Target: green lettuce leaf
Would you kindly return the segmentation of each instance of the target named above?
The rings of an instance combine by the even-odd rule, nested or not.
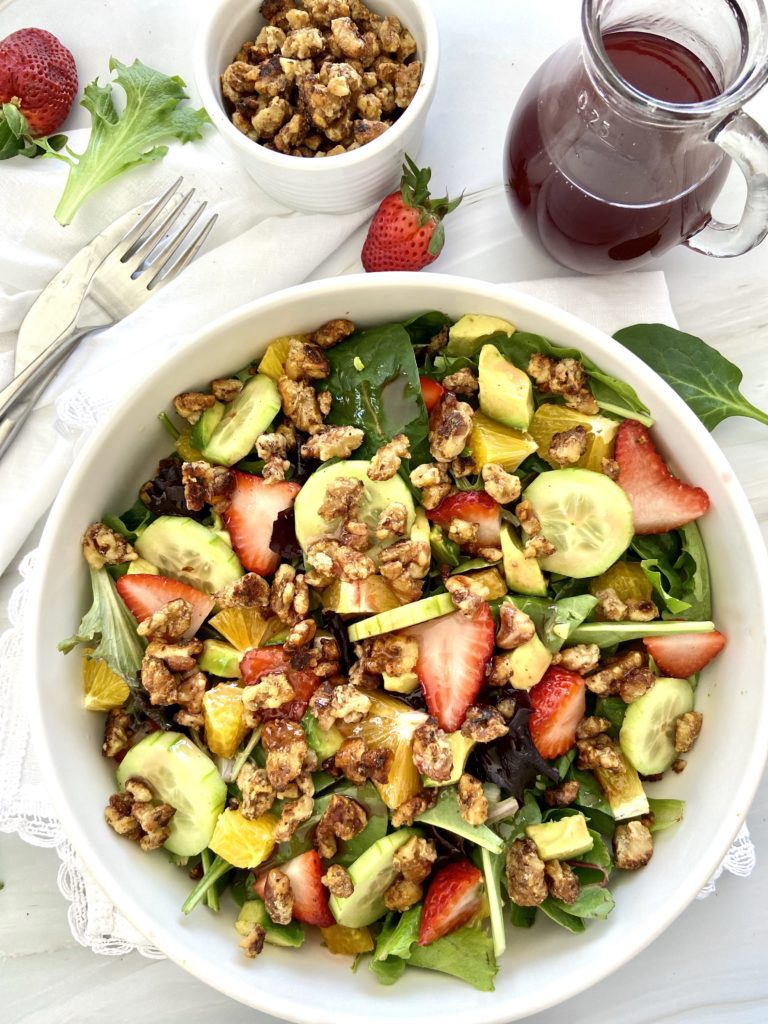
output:
[[[78,155],[67,149],[66,155],[50,147],[46,152],[69,164],[70,170],[64,191],[55,212],[56,219],[63,225],[69,224],[84,201],[104,184],[130,168],[159,160],[167,153],[167,142],[175,138],[183,143],[201,138],[202,129],[210,120],[205,110],[179,106],[187,97],[183,80],[177,76],[168,76],[136,60],[129,66],[111,57],[108,68],[115,73],[114,82],[125,92],[125,109],[119,114],[113,100],[113,81],[101,86],[96,80],[86,86],[81,104],[91,114],[91,132],[85,152]]]
[[[119,596],[111,578],[105,569],[97,570],[90,568],[90,575],[93,594],[93,603],[82,619],[76,634],[60,642],[57,648],[63,653],[67,653],[80,644],[97,644],[89,656],[95,659],[104,660],[111,669],[133,687],[143,659],[145,644],[136,631],[136,621]]]
[[[503,600],[514,604],[518,609],[530,616],[533,621],[540,639],[546,648],[553,652],[559,651],[565,641],[569,639],[572,633],[591,614],[598,602],[594,596],[588,594],[564,598],[558,601],[516,594]]]
[[[669,799],[649,798],[649,807],[653,817],[652,823],[649,827],[651,832],[661,831],[677,824],[684,818],[685,801],[675,799]]]
[[[547,897],[540,905],[539,909],[554,922],[564,928],[573,933],[581,933],[586,929],[583,920],[579,917],[572,915],[568,911],[563,909],[563,905],[551,897]]]
[[[505,856],[501,854],[495,855],[483,847],[480,851],[482,868],[490,912],[490,921],[494,952],[495,956],[501,956],[506,948],[506,939],[503,914],[504,901],[501,882],[505,867]]]
[[[448,974],[466,982],[481,991],[494,991],[493,979],[498,971],[491,936],[479,927],[464,927],[439,939],[427,946],[414,946],[408,963],[412,966]]]
[[[597,885],[582,886],[579,896],[574,903],[567,904],[557,899],[550,897],[548,901],[551,907],[556,907],[564,913],[577,918],[592,918],[604,920],[615,906],[615,899],[607,888]]]
[[[463,837],[493,853],[500,853],[503,848],[502,841],[497,834],[485,825],[474,826],[470,825],[465,821],[460,812],[456,787],[442,787],[437,803],[433,808],[417,816],[415,821],[432,825]]]

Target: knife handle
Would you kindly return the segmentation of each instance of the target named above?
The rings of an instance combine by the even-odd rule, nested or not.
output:
[[[58,364],[49,371],[48,375],[38,382],[37,386],[31,393],[27,402],[16,415],[3,415],[0,419],[0,460],[5,455],[39,399],[46,388],[58,371]]]

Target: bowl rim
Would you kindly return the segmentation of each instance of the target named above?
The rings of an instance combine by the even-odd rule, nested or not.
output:
[[[225,111],[221,97],[211,85],[210,76],[211,69],[206,52],[214,23],[227,6],[241,8],[242,4],[235,0],[220,0],[211,5],[200,21],[193,41],[193,72],[197,89],[204,107],[219,132],[246,159],[254,158],[277,170],[309,166],[317,169],[314,173],[326,175],[336,170],[351,169],[375,159],[377,155],[397,146],[413,120],[429,105],[436,86],[440,47],[437,21],[429,0],[406,0],[418,10],[424,26],[425,36],[422,56],[422,74],[418,89],[413,99],[394,124],[375,139],[356,150],[335,155],[332,160],[311,160],[269,150],[247,137],[235,127]],[[254,4],[256,15],[259,6]]]
[[[359,1024],[361,1014],[338,1007],[330,1021],[308,1005],[298,1005],[278,992],[251,983],[225,987],[207,959],[189,951],[184,940],[153,919],[151,910],[111,873],[106,860],[93,845],[89,831],[78,821],[77,802],[64,786],[47,738],[46,715],[42,699],[40,645],[45,619],[45,575],[55,567],[55,535],[71,498],[82,484],[81,475],[117,420],[134,404],[138,390],[133,390],[119,401],[84,444],[61,487],[47,519],[39,547],[38,570],[32,581],[25,642],[33,682],[28,695],[32,739],[55,807],[66,834],[88,870],[128,920],[172,960],[209,986],[249,1006],[297,1024]],[[580,976],[560,989],[541,992],[535,1000],[504,1007],[497,996],[492,1003],[462,1010],[461,1024],[505,1024],[555,1006],[595,985],[643,951],[684,911],[714,872],[746,817],[768,759],[768,748],[755,743],[730,798],[738,811],[720,820],[707,840],[706,851],[678,887],[676,897],[659,910],[654,926],[624,946],[615,961],[598,964],[585,981]],[[284,289],[238,307],[218,317],[170,353],[142,382],[143,389],[166,375],[175,363],[203,347],[214,334],[308,295],[338,296],[340,305],[349,291],[361,291],[381,285],[416,298],[426,276],[413,272],[389,272],[385,278],[359,274],[310,282]],[[745,545],[745,557],[752,561],[764,606],[768,604],[768,554],[753,510],[726,457],[699,419],[667,383],[630,351],[621,351],[630,370],[653,378],[655,392],[660,393],[706,454],[733,499],[737,532]],[[554,321],[564,329],[576,330],[587,343],[589,356],[596,358],[618,344],[608,334],[552,304],[501,285],[461,276],[428,274],[429,286],[445,292],[470,291],[479,304],[486,298]],[[379,1024],[423,1024],[423,1015],[410,1015],[406,1003],[392,1009],[392,1016],[377,1018]],[[760,703],[757,733],[768,731],[768,695]],[[764,651],[763,677],[768,677],[768,644]],[[413,308],[424,308],[416,300]]]

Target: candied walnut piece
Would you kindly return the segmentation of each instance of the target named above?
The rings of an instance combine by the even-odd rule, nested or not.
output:
[[[284,414],[295,426],[299,430],[305,433],[313,434],[323,428],[323,412],[318,394],[311,385],[300,381],[294,381],[284,375],[279,378],[277,385]]]
[[[641,622],[645,622],[650,621],[659,617],[658,609],[653,601],[631,598],[626,601],[627,617],[630,621]]]
[[[580,892],[580,884],[578,878],[568,864],[555,859],[545,863],[546,882],[551,896],[567,904],[572,904],[578,899]]]
[[[315,845],[321,857],[329,859],[337,854],[337,839],[348,841],[360,833],[367,826],[368,816],[364,807],[356,801],[350,798],[334,794],[331,798],[327,809],[318,823],[315,834]]]
[[[479,527],[477,523],[464,520],[460,518],[452,518],[448,527],[448,537],[461,547],[467,547],[473,544],[477,541]]]
[[[385,892],[383,898],[386,909],[397,912],[403,912],[409,909],[421,900],[423,893],[422,885],[418,883],[401,878],[395,880]]]
[[[636,870],[646,865],[651,859],[653,852],[653,842],[652,835],[648,827],[639,821],[632,821],[616,825],[613,839],[615,867],[626,870]]]
[[[414,487],[419,488],[422,492],[422,504],[427,511],[434,508],[451,492],[452,488],[446,466],[438,463],[428,463],[418,467],[410,473],[410,480]]]
[[[478,779],[468,773],[463,773],[459,780],[457,790],[459,809],[462,817],[469,825],[478,826],[487,821],[488,813],[488,803],[484,793],[482,785]]]
[[[428,437],[431,454],[437,461],[448,462],[460,455],[467,443],[472,428],[473,412],[472,407],[465,402],[461,402],[451,393],[447,392],[433,410],[430,416],[430,428]]]
[[[685,770],[687,763],[684,758],[678,758],[673,761],[671,766],[673,771],[677,774],[681,773]]]
[[[393,866],[400,876],[407,881],[421,883],[428,877],[437,858],[437,852],[434,842],[414,835],[396,850],[393,861]]]
[[[418,640],[414,637],[396,633],[390,633],[365,640],[359,650],[364,672],[375,674],[385,673],[394,676],[400,676],[415,669],[419,653]]]
[[[369,577],[376,573],[376,565],[370,557],[348,545],[332,539],[323,539],[310,544],[307,553],[307,560],[318,572],[349,582]]]
[[[566,405],[588,414],[596,414],[599,410],[597,403],[588,388],[588,379],[581,362],[571,357],[558,360],[541,353],[533,353],[528,363],[527,372],[541,392],[563,395]]]
[[[195,670],[182,677],[177,688],[177,701],[181,706],[180,710],[174,715],[174,719],[177,723],[191,727],[200,728],[204,727],[203,704],[203,698],[207,684],[207,678],[204,672]]]
[[[345,521],[356,516],[361,501],[364,493],[364,485],[362,480],[350,477],[338,477],[327,487],[323,501],[318,510],[320,517],[329,522],[336,518],[340,518]]]
[[[422,66],[420,61],[414,61],[410,63],[398,66],[394,81],[395,101],[397,107],[404,109],[408,107],[416,94],[421,77]]]
[[[131,815],[133,800],[128,794],[118,793],[110,796],[108,804],[104,812],[104,816],[107,823],[117,834],[138,842],[142,832],[139,822]]]
[[[587,444],[587,431],[583,425],[578,425],[563,431],[554,434],[549,446],[549,455],[551,459],[560,465],[572,465],[578,462],[586,452]]]
[[[515,511],[522,529],[527,536],[531,537],[541,533],[541,524],[533,509],[530,501],[526,500],[518,504]]]
[[[334,458],[346,459],[363,443],[364,433],[361,429],[350,426],[330,426],[321,428],[302,445],[301,453],[304,458],[313,458],[324,461]]]
[[[453,757],[452,748],[446,737],[445,732],[439,728],[436,719],[430,717],[426,722],[414,731],[412,756],[414,764],[421,774],[434,781],[443,782],[450,780],[453,769]]]
[[[239,607],[244,608],[254,607],[265,613],[269,607],[269,584],[258,574],[250,572],[217,591],[214,595],[217,606],[222,609]]]
[[[352,122],[354,141],[361,146],[366,144],[377,138],[385,132],[389,126],[386,122],[376,119],[363,118]],[[370,107],[370,101],[376,102],[375,97],[360,97],[368,101]]]
[[[131,726],[131,716],[121,708],[110,709],[107,714],[102,749],[103,757],[114,757],[128,748],[134,731]]]
[[[265,723],[263,727],[262,744],[267,752],[266,763],[266,773],[271,784],[279,794],[292,782],[297,779],[302,770],[308,750],[306,737],[300,725],[284,719],[275,719]]]
[[[461,728],[462,735],[479,743],[489,743],[507,734],[509,729],[502,715],[496,708],[486,705],[471,705],[467,710],[465,718]]]
[[[271,783],[264,768],[257,768],[251,761],[247,761],[239,773],[236,781],[242,796],[240,810],[244,818],[248,820],[256,820],[271,809],[277,797],[277,793]]]
[[[239,394],[243,387],[243,383],[237,378],[219,378],[211,381],[211,390],[215,399],[224,403],[229,403]]]
[[[257,140],[272,139],[281,128],[291,113],[291,108],[288,102],[282,97],[274,96],[265,107],[253,114],[251,118],[251,127],[252,131],[248,133]]]
[[[472,589],[471,582],[467,576],[459,575],[447,577],[444,582],[447,590],[451,597],[453,603],[460,612],[469,618],[473,618],[484,602],[483,597]]]
[[[619,464],[615,460],[604,457],[601,460],[601,472],[616,482],[620,473],[620,469]]]
[[[648,692],[655,682],[656,676],[647,666],[631,670],[618,684],[618,692],[621,699],[628,704],[634,702]]]
[[[369,711],[371,702],[369,697],[352,683],[334,686],[328,682],[322,682],[309,701],[309,710],[317,719],[321,729],[328,730],[338,718],[348,724],[354,724],[362,719]]]
[[[207,394],[199,392],[183,392],[176,396],[173,402],[175,410],[178,415],[193,425],[198,422],[203,412],[214,405],[216,400],[213,394]]]
[[[288,153],[304,139],[308,131],[307,121],[302,114],[298,113],[292,116],[275,135],[274,142],[275,149],[281,152]],[[281,64],[285,63],[285,59],[281,59]],[[308,429],[301,426],[300,429]]]
[[[338,318],[329,321],[312,333],[310,340],[323,349],[329,349],[345,339],[355,331],[355,326],[353,322],[347,319]]]
[[[270,592],[270,608],[279,619],[288,626],[293,626],[301,620],[307,617],[309,610],[309,589],[303,574],[297,574],[293,567],[285,563],[279,566],[274,576]]]
[[[184,462],[182,466],[182,480],[187,508],[193,511],[199,511],[207,504],[220,511],[227,505],[234,489],[235,479],[233,471],[223,466],[214,466],[203,460],[192,462]]]
[[[341,772],[348,780],[356,785],[362,785],[368,778],[363,762],[366,751],[365,743],[360,737],[344,739],[344,741],[332,759],[334,773]]]
[[[287,875],[277,868],[273,868],[268,871],[265,882],[264,901],[267,914],[274,923],[280,925],[288,925],[292,919],[294,899],[290,881]]]
[[[288,841],[294,834],[300,825],[311,817],[314,809],[314,784],[311,772],[317,768],[315,752],[309,751],[306,755],[302,769],[294,783],[298,793],[298,798],[284,803],[282,809],[280,818],[273,834],[274,842],[279,843]],[[288,786],[283,794],[287,796]]]
[[[439,790],[435,787],[420,792],[409,798],[401,804],[392,812],[391,822],[395,829],[405,825],[410,826],[416,817],[435,806]]]
[[[604,732],[594,737],[578,740],[576,744],[578,751],[577,767],[582,770],[599,768],[607,771],[624,772],[624,762],[619,745]]]
[[[266,934],[264,927],[258,924],[254,924],[250,929],[246,936],[244,936],[238,944],[243,951],[244,955],[250,959],[254,959],[262,952],[265,940]]]
[[[160,706],[169,706],[177,702],[177,681],[175,676],[168,667],[161,659],[145,654],[141,668],[141,684],[148,693],[151,705]]]
[[[444,377],[442,383],[444,388],[456,394],[471,395],[479,391],[479,384],[476,376],[470,368],[463,368],[455,372]]]
[[[580,783],[576,781],[566,781],[555,787],[551,787],[545,790],[543,796],[545,803],[551,807],[565,807],[570,805],[577,799],[580,787]]]
[[[375,534],[377,540],[385,540],[395,537],[402,536],[406,533],[408,514],[405,504],[398,502],[390,502],[382,511],[378,519]]]
[[[597,592],[598,604],[595,610],[601,618],[606,621],[621,621],[625,619],[627,615],[627,605],[623,602],[614,589],[609,587],[601,590]]]
[[[539,906],[548,895],[544,861],[539,857],[535,843],[530,839],[514,840],[508,848],[506,862],[506,873],[510,900],[519,906]]]
[[[354,886],[351,878],[347,870],[341,864],[333,864],[328,867],[325,875],[322,876],[321,881],[327,887],[331,894],[339,898],[346,898],[352,895],[354,891]]]
[[[132,776],[125,782],[125,791],[135,802],[142,803],[151,803],[154,798],[154,793],[150,785],[147,780],[139,776]]]
[[[496,645],[503,650],[513,650],[530,640],[535,634],[536,630],[532,619],[525,613],[521,611],[511,604],[502,604],[499,610],[499,622],[496,639]]]
[[[410,458],[410,442],[405,434],[397,434],[391,440],[376,451],[367,472],[368,477],[374,481],[385,481],[393,478],[400,468],[402,459]]]
[[[604,668],[585,677],[585,682],[588,690],[598,696],[607,696],[616,695],[619,691],[620,681],[628,677],[633,670],[641,668],[644,663],[644,656],[638,651],[630,651]]]
[[[287,12],[295,8],[295,4],[294,0],[262,0],[259,11],[263,18],[271,25],[278,25],[282,28],[287,27],[288,23],[286,18]]]
[[[481,473],[486,492],[500,504],[504,505],[516,500],[521,495],[521,483],[519,477],[509,473],[500,465],[495,463],[487,463],[482,468]]]
[[[254,685],[245,686],[242,690],[242,698],[244,713],[244,719],[246,726],[253,728],[260,723],[263,710],[276,709],[295,699],[295,693],[285,672],[279,671],[265,672]]]
[[[169,640],[179,639],[190,627],[192,615],[192,607],[190,603],[181,597],[168,602],[155,612],[138,624],[137,633],[141,636]]]
[[[290,630],[283,645],[285,653],[293,653],[308,646],[314,639],[316,634],[317,626],[314,620],[309,618],[297,622]]]
[[[691,750],[701,730],[703,722],[703,713],[692,711],[679,716],[675,722],[674,745],[676,753],[686,753]]]
[[[582,719],[578,725],[576,732],[577,739],[590,739],[608,731],[611,725],[610,721],[606,718],[595,716],[590,716]]]
[[[554,655],[552,661],[552,665],[562,665],[565,669],[582,674],[593,671],[599,663],[600,657],[600,649],[597,644],[582,644],[563,649]]]
[[[318,28],[306,26],[296,28],[288,33],[281,48],[281,56],[289,58],[304,59],[312,57],[321,52],[324,47],[324,40]]]
[[[113,565],[133,561],[138,558],[138,554],[127,540],[109,527],[102,523],[93,523],[86,530],[81,539],[83,554],[89,566],[98,571],[106,565]]]
[[[318,345],[306,342],[296,338],[291,338],[284,364],[284,373],[293,380],[315,380],[328,378],[330,371],[330,365],[322,350]]]
[[[354,20],[348,17],[340,17],[332,20],[330,26],[333,38],[341,53],[346,57],[356,59],[361,58],[365,51],[365,41]]]

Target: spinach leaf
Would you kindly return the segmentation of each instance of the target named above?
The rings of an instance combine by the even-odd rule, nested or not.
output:
[[[739,390],[743,375],[741,370],[716,350],[697,337],[661,324],[638,324],[619,330],[614,338],[644,361],[672,387],[710,430],[723,420],[731,416],[743,416],[768,425],[768,413],[761,411],[746,399]]]
[[[599,601],[594,596],[586,594],[555,601],[544,598],[517,595],[505,599],[527,614],[533,621],[540,639],[547,649],[553,652],[559,651],[565,641],[569,639],[570,635],[591,613]]]
[[[509,825],[503,825],[499,827],[504,834],[505,841],[509,843],[517,839],[526,838],[526,829],[529,825],[542,823],[542,813],[534,794],[530,791],[525,791],[523,804],[517,812]]]
[[[426,946],[414,946],[408,963],[412,966],[446,973],[466,982],[481,991],[494,991],[493,979],[498,971],[491,938],[482,928],[466,926],[439,939]]]
[[[119,516],[112,513],[105,514],[102,521],[130,542],[134,541],[152,517],[151,512],[141,500],[137,499],[133,505]]]
[[[460,812],[456,787],[443,787],[436,804],[432,809],[428,810],[417,816],[416,821],[438,827],[469,840],[481,847],[485,848],[494,853],[500,853],[503,847],[502,841],[491,829],[484,825],[474,826],[467,824]]]
[[[572,915],[562,908],[562,904],[551,897],[547,897],[540,905],[539,909],[554,922],[565,928],[573,933],[581,933],[586,929],[582,919]]]
[[[440,311],[429,311],[410,318],[403,322],[403,326],[408,333],[412,345],[417,346],[428,344],[435,335],[439,334],[442,329],[452,326],[452,319]]]
[[[683,819],[685,806],[685,802],[681,800],[649,798],[648,802],[653,819],[649,827],[651,832],[661,831],[677,824]]]
[[[332,371],[324,386],[332,395],[333,403],[327,422],[331,424],[356,426],[365,432],[363,443],[356,453],[357,458],[371,458],[376,450],[398,433],[404,433],[411,442],[412,464],[416,465],[430,458],[427,444],[428,426],[427,412],[421,394],[418,369],[411,341],[406,328],[399,324],[389,324],[356,333],[326,353]]]
[[[567,904],[558,899],[550,898],[551,905],[569,915],[579,918],[594,918],[604,920],[615,906],[614,898],[608,889],[599,885],[589,885],[582,888],[578,897],[573,903]]]
[[[519,906],[512,902],[510,910],[510,922],[514,927],[525,928],[531,928],[534,922],[536,915],[537,907]]]
[[[555,345],[545,337],[527,332],[516,332],[512,337],[505,335],[494,336],[493,342],[505,357],[521,369],[526,370],[531,355],[538,352],[560,359],[570,357],[580,361],[589,378],[591,391],[601,408],[623,417],[637,419],[649,426],[653,423],[648,407],[643,403],[631,385],[604,372],[590,359],[582,354],[579,350]]]
[[[575,644],[596,643],[601,649],[617,644],[646,637],[708,632],[714,631],[714,623],[708,620],[695,621],[683,620],[669,620],[640,623],[630,621],[614,622],[594,622],[584,623],[574,629],[569,639]]]
[[[707,619],[711,614],[711,599],[708,561],[699,529],[694,521],[678,530],[654,536],[637,536],[632,540],[631,549],[642,558],[640,564],[655,593],[665,608],[662,618]]]
[[[611,722],[611,728],[608,733],[616,739],[623,722],[628,706],[621,698],[615,697],[601,697],[596,701],[595,714],[596,716],[605,718]]]

